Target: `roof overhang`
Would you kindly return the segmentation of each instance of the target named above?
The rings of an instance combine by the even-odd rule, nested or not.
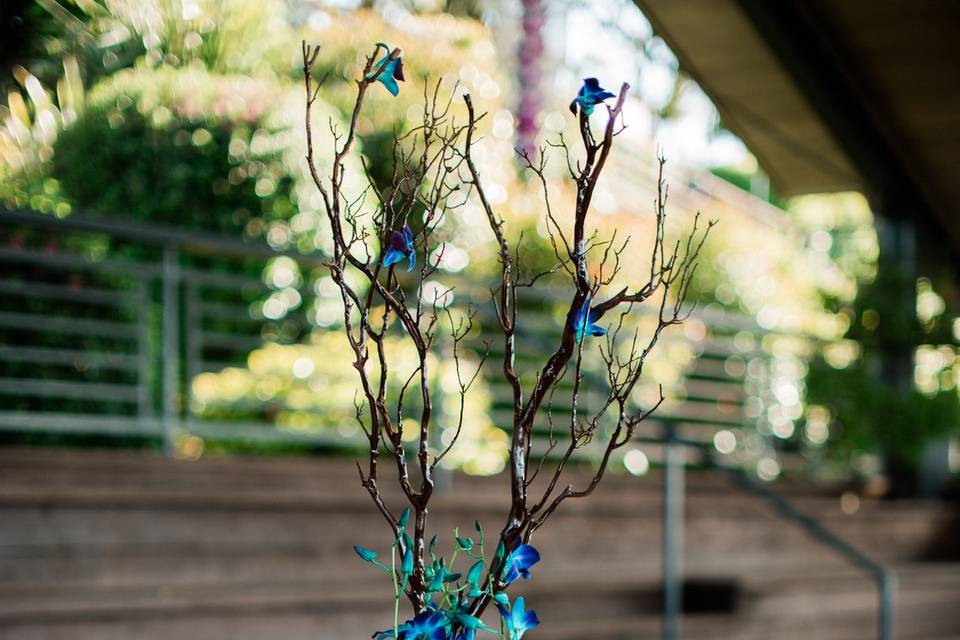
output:
[[[960,31],[960,4],[951,0],[886,0],[880,3],[870,0],[682,0],[636,0],[658,35],[664,38],[678,57],[682,69],[696,80],[717,106],[725,125],[744,140],[780,192],[787,195],[861,189],[888,215],[919,216],[945,230],[960,247],[960,52],[955,39]]]

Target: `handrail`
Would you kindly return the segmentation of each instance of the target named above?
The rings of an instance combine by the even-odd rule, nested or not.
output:
[[[712,467],[723,471],[731,476],[738,487],[751,494],[766,501],[783,517],[797,524],[819,542],[836,551],[855,566],[867,573],[877,585],[879,598],[878,609],[878,639],[883,640],[890,640],[892,633],[894,577],[884,566],[872,559],[853,545],[829,530],[817,519],[797,509],[789,500],[765,487],[750,478],[744,470],[717,462],[712,455],[707,455]]]
[[[51,229],[59,232],[70,231],[81,233],[102,234],[124,239],[141,241],[160,246],[173,246],[185,248],[200,253],[226,254],[267,258],[285,256],[312,267],[319,267],[325,265],[325,259],[320,255],[305,254],[297,251],[276,249],[262,241],[246,241],[230,236],[197,230],[185,231],[170,226],[138,222],[134,225],[73,215],[64,218],[22,210],[0,209],[0,223],[27,225],[43,229]]]
[[[63,425],[81,426],[78,432],[112,432],[125,427],[130,434],[153,436],[159,432],[169,452],[175,437],[186,425],[185,378],[203,358],[199,341],[213,336],[214,332],[184,322],[184,315],[199,304],[186,293],[198,283],[238,290],[244,282],[235,274],[208,272],[181,264],[180,255],[197,255],[243,259],[252,258],[264,263],[271,258],[287,256],[306,269],[323,266],[323,256],[273,248],[263,241],[247,241],[224,234],[179,229],[169,226],[95,219],[79,215],[63,218],[22,209],[13,210],[0,207],[0,227],[21,227],[56,234],[99,235],[158,249],[156,256],[140,260],[115,259],[89,260],[79,254],[48,253],[31,249],[0,249],[0,256],[4,261],[23,262],[45,267],[55,265],[68,269],[91,269],[100,273],[123,274],[126,280],[114,290],[107,288],[94,290],[92,299],[110,297],[116,307],[136,308],[136,313],[120,320],[105,312],[102,317],[64,315],[32,316],[26,313],[3,312],[0,324],[8,328],[81,333],[109,339],[124,338],[125,344],[102,347],[103,355],[127,359],[125,370],[135,378],[119,395],[115,388],[80,380],[69,385],[47,380],[30,388],[34,397],[62,397],[67,391],[74,400],[100,400],[107,396],[123,401],[125,408],[115,414],[98,410],[49,414],[28,410],[0,411],[0,422],[15,420],[26,425],[45,424],[54,431],[71,431]],[[87,304],[84,292],[40,281],[36,284],[53,302],[65,296]],[[59,362],[74,354],[58,345],[40,353]],[[18,294],[32,291],[31,286],[4,281],[4,292]],[[150,306],[151,287],[159,284],[159,305]],[[147,314],[152,307],[161,310],[155,330]],[[244,336],[231,332],[231,346],[241,345]],[[36,356],[33,344],[16,345]],[[159,348],[150,348],[150,340],[156,338]]]
[[[719,461],[706,443],[677,437],[669,430],[664,437],[649,437],[633,438],[638,442],[661,445],[668,448],[685,447],[699,450],[703,455],[706,466],[727,473],[738,488],[765,501],[773,507],[778,515],[800,526],[818,542],[832,549],[870,577],[878,588],[878,640],[891,640],[893,632],[895,577],[881,564],[850,543],[826,528],[818,519],[801,511],[789,500],[751,479],[745,470]],[[668,454],[665,458],[664,487],[664,617],[664,640],[673,640],[679,636],[677,618],[682,608],[679,601],[682,592],[679,574],[679,559],[668,557],[679,553],[677,539],[682,536],[683,500],[683,462]]]

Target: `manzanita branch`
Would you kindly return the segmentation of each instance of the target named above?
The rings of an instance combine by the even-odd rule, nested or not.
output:
[[[481,119],[469,94],[464,94],[465,122],[455,123],[453,99],[440,100],[440,83],[424,86],[422,122],[394,138],[388,184],[375,185],[365,161],[362,166],[369,186],[351,200],[344,192],[347,161],[356,143],[357,126],[369,88],[379,81],[396,96],[400,51],[379,43],[365,61],[347,128],[343,133],[332,127],[331,173],[323,177],[317,168],[311,118],[320,85],[312,77],[319,49],[302,44],[306,106],[307,164],[329,222],[333,251],[327,265],[341,296],[344,330],[360,383],[355,415],[368,441],[366,469],[358,463],[361,481],[392,531],[402,566],[391,570],[374,561],[375,553],[358,548],[360,556],[391,574],[398,598],[403,591],[422,620],[430,617],[429,596],[441,590],[443,603],[456,609],[449,622],[454,630],[479,628],[481,613],[538,555],[521,562],[516,556],[532,536],[567,499],[588,496],[598,486],[616,451],[630,442],[637,428],[663,401],[663,390],[651,408],[636,409],[632,397],[646,361],[665,329],[685,321],[692,309],[683,305],[710,224],[700,232],[698,216],[686,240],[668,246],[665,240],[666,190],[660,157],[655,229],[647,282],[605,294],[620,274],[630,239],[604,238],[587,230],[592,201],[619,132],[630,86],[625,83],[614,97],[589,78],[571,108],[580,105],[578,125],[584,157],[575,161],[563,137],[534,154],[524,147],[518,151],[522,165],[536,177],[543,192],[544,219],[556,263],[521,279],[521,242],[511,247],[503,219],[486,193],[474,153]],[[475,561],[463,586],[451,591],[441,585],[457,578],[425,542],[429,504],[434,490],[433,470],[454,447],[463,430],[467,394],[484,369],[491,346],[467,370],[462,347],[475,331],[474,307],[457,316],[447,305],[452,292],[424,288],[444,257],[445,248],[433,234],[446,215],[471,200],[479,203],[497,248],[499,279],[491,291],[496,328],[504,352],[499,369],[512,394],[512,427],[509,449],[510,507],[499,536],[497,553],[484,557],[482,527],[478,555],[471,540],[457,538],[460,548]],[[519,314],[518,293],[565,272],[571,283],[566,319],[553,349],[527,389],[516,366]],[[443,343],[452,362],[459,400],[456,422],[440,452],[431,447],[435,419],[429,355]],[[561,149],[576,193],[569,226],[555,213],[546,166],[546,149]],[[564,483],[564,475],[579,450],[601,437],[600,460],[583,488]],[[397,517],[381,495],[378,462],[385,455],[393,458],[397,481],[409,506]],[[607,334],[598,352],[606,370],[605,391],[590,410],[581,396],[599,387],[587,373],[590,354],[584,336]],[[395,372],[387,342],[390,326],[398,326],[416,351],[416,365],[410,373]],[[545,467],[544,461],[561,443],[553,409],[560,396],[570,409],[566,441],[554,465]],[[534,426],[543,415],[550,430],[546,451],[531,470]],[[627,319],[655,303],[656,326],[643,338],[639,328],[631,328]],[[404,439],[406,415],[417,399],[415,459],[408,460]],[[589,117],[595,105],[604,105],[607,122],[596,137]],[[618,315],[609,330],[594,323],[608,311]],[[547,476],[543,488],[533,487],[542,470]],[[375,200],[374,211],[365,210],[367,193]],[[402,277],[397,268],[407,260],[409,273]],[[419,269],[413,270],[417,254],[425,256]],[[572,377],[567,390],[560,387],[568,372]],[[388,380],[402,375],[393,388]],[[409,226],[415,216],[417,231]]]

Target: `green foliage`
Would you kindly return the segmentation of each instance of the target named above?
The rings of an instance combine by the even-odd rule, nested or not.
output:
[[[155,70],[138,69],[118,73],[96,89],[83,116],[60,135],[55,146],[52,171],[66,196],[77,208],[136,220],[221,231],[238,231],[256,217],[283,218],[292,213],[292,179],[283,160],[283,149],[269,144],[255,145],[256,138],[276,135],[268,128],[266,104],[260,94],[273,88],[248,79],[166,69]]]
[[[953,379],[948,377],[948,385],[924,384],[919,367],[919,356],[926,350],[935,350],[938,343],[952,340],[943,322],[935,318],[919,323],[911,303],[917,298],[914,282],[890,264],[880,268],[876,280],[862,288],[854,304],[843,310],[852,320],[844,339],[858,347],[861,355],[851,362],[831,361],[829,350],[812,363],[807,380],[807,398],[811,403],[826,406],[835,418],[828,443],[834,456],[844,460],[858,452],[879,452],[887,458],[908,467],[915,465],[926,443],[957,431],[960,426],[960,402]],[[916,361],[909,390],[883,376],[884,360],[898,355],[906,360],[911,354]],[[920,294],[929,293],[921,279]],[[933,377],[939,378],[940,370]]]
[[[716,167],[709,170],[712,174],[732,184],[745,191],[752,193],[752,187],[751,183],[755,175],[732,167]],[[788,208],[786,199],[778,195],[771,186],[768,192],[766,200],[770,203],[779,208],[784,209]]]
[[[955,390],[941,391],[930,397],[915,390],[901,392],[884,382],[861,361],[843,370],[833,369],[821,359],[811,366],[807,381],[808,399],[828,407],[836,417],[829,442],[832,456],[845,460],[857,453],[879,451],[888,457],[906,465],[915,465],[925,445],[930,441],[954,431],[960,422],[960,407]]]

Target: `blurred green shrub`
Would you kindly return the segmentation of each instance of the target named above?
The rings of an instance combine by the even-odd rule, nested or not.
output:
[[[828,442],[830,456],[847,462],[860,453],[878,453],[901,469],[915,467],[925,446],[960,429],[960,401],[956,387],[957,350],[943,300],[934,292],[928,280],[920,278],[918,286],[891,265],[882,265],[873,281],[863,285],[856,300],[841,312],[852,318],[843,340],[825,350],[811,363],[807,383],[809,402],[826,408],[832,417]],[[884,359],[900,357],[912,365],[910,380],[898,381],[884,374]],[[916,296],[917,307],[904,309],[898,291],[908,291]],[[939,302],[933,314],[924,311],[931,296]]]
[[[290,199],[292,178],[277,144],[258,144],[258,139],[275,135],[267,123],[267,111],[276,89],[260,81],[240,77],[218,76],[199,70],[157,69],[122,70],[98,86],[91,94],[85,113],[59,136],[54,148],[52,171],[63,192],[77,208],[104,214],[120,215],[129,220],[159,222],[186,227],[222,231],[242,230],[253,218],[289,217],[294,207]]]

